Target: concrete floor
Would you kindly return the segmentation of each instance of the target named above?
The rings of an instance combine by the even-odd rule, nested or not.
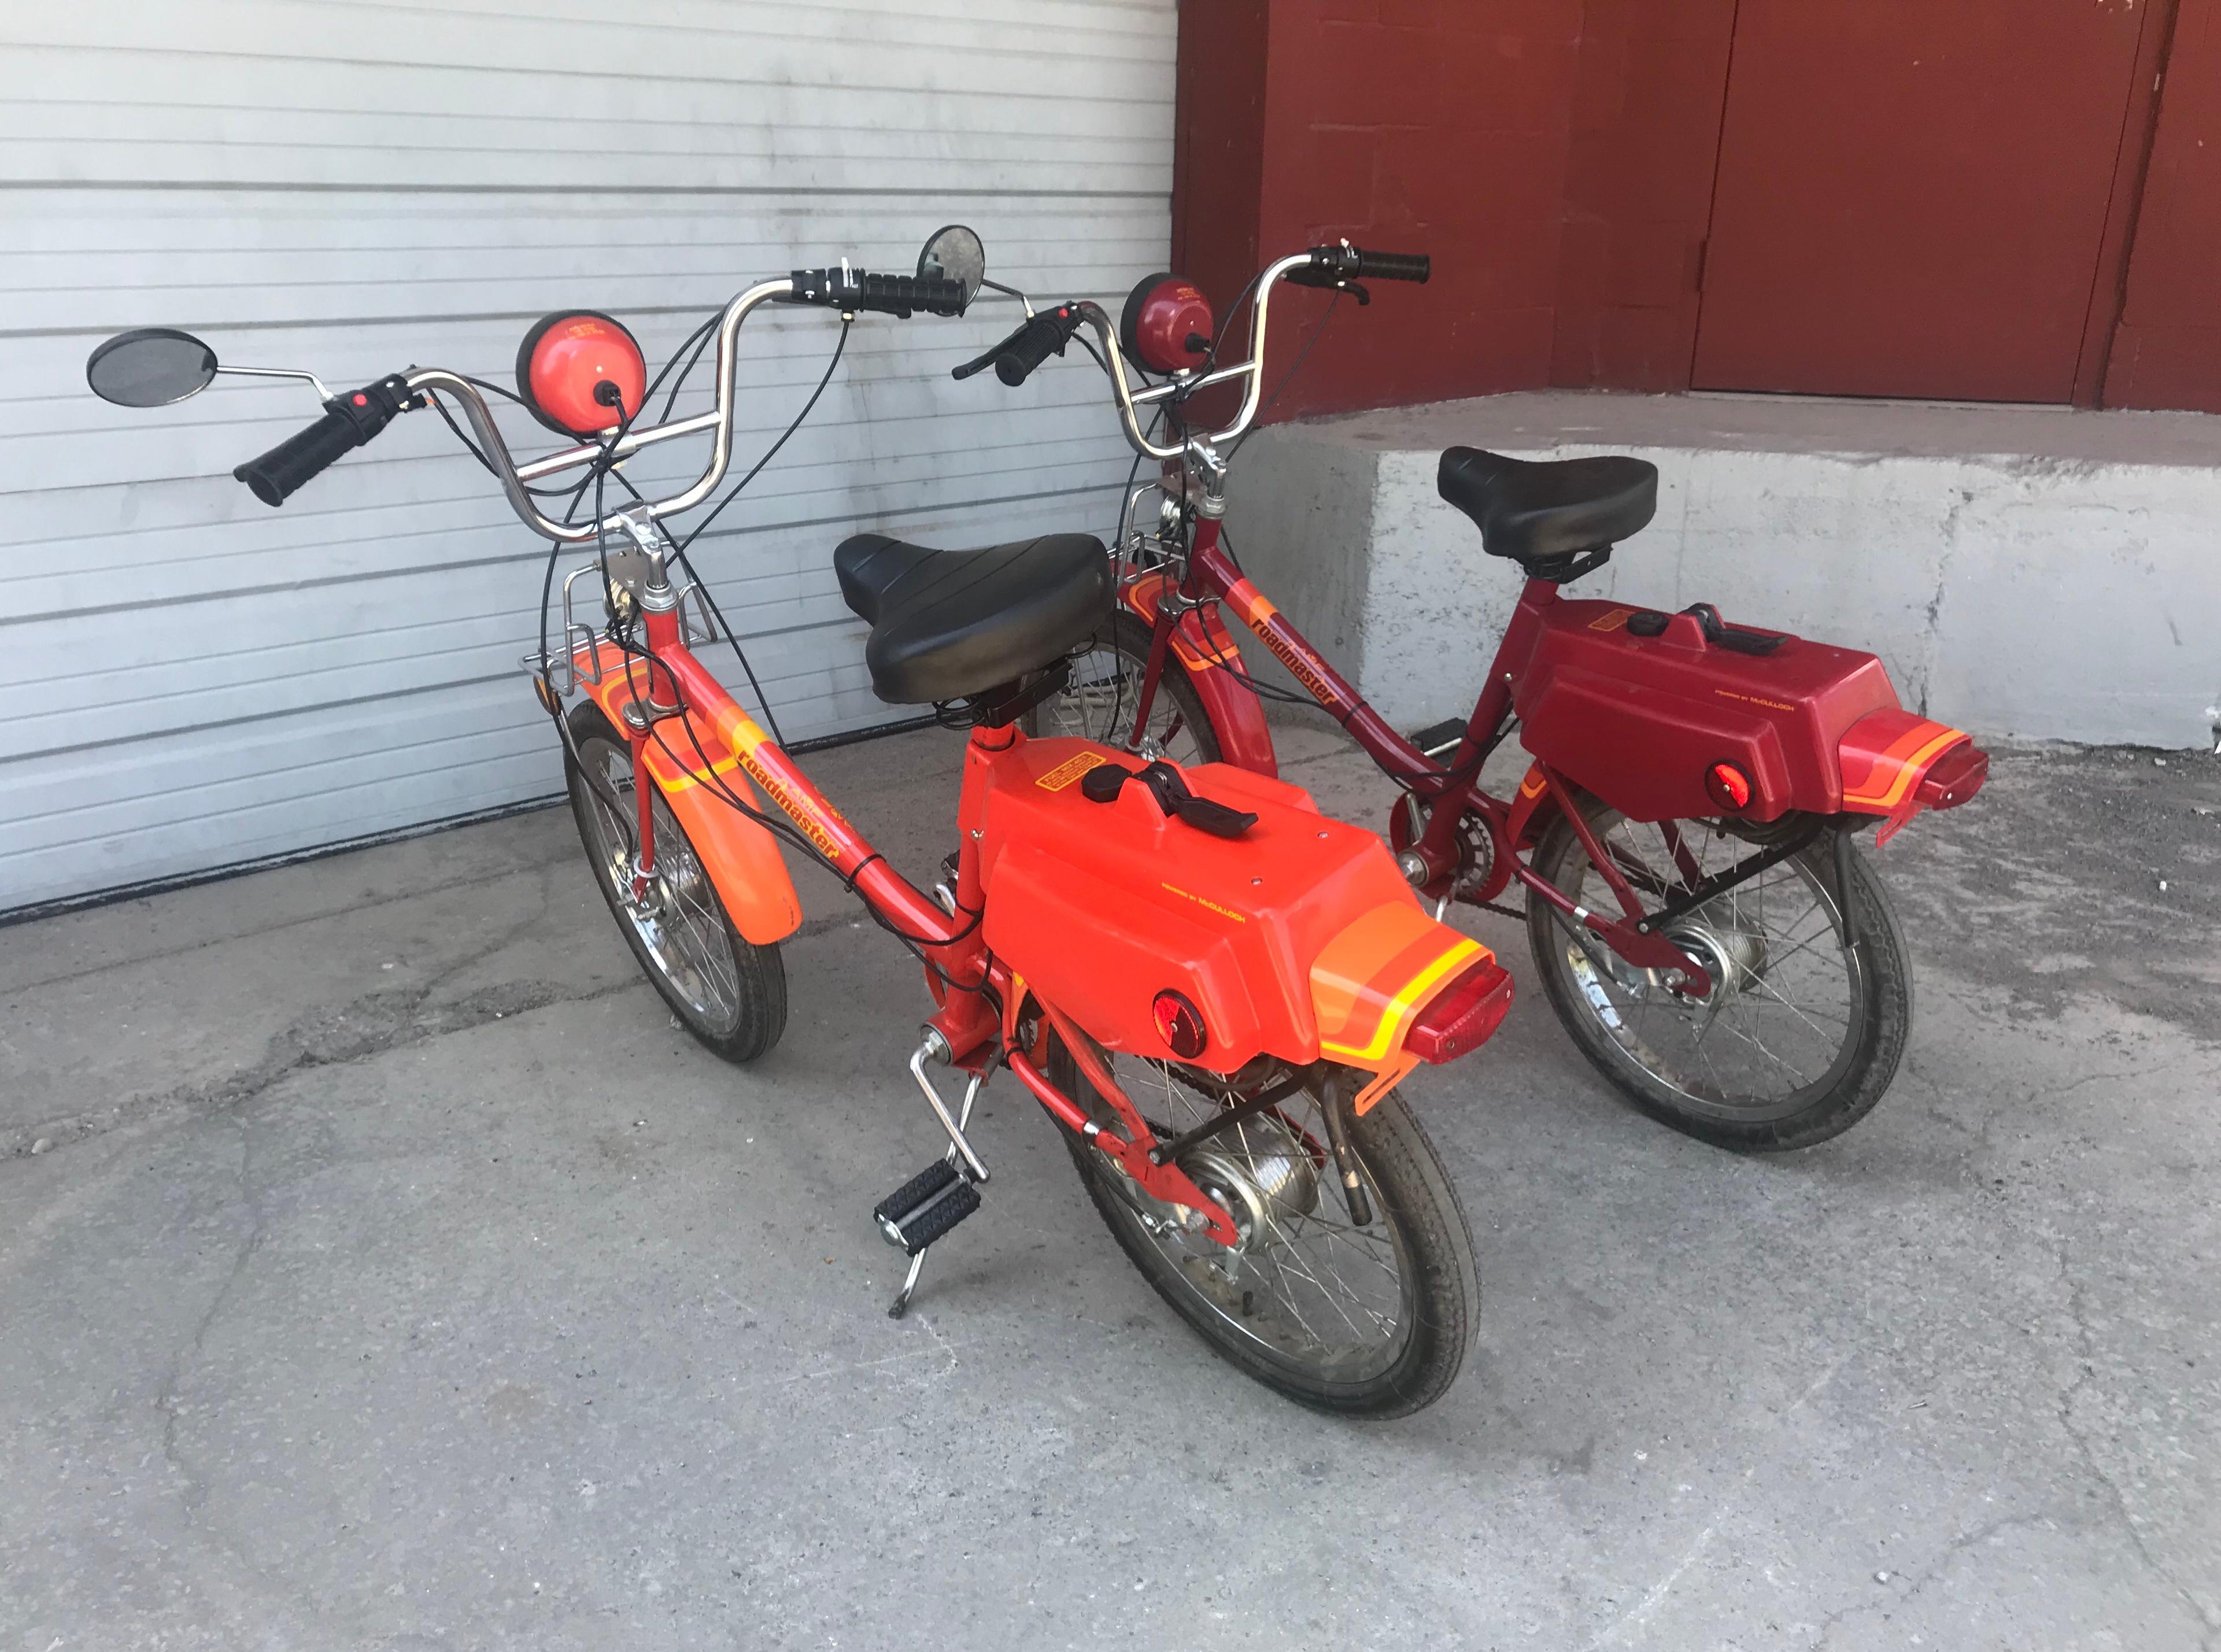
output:
[[[785,1043],[752,1070],[726,1068],[680,1035],[635,973],[589,883],[566,816],[551,811],[0,933],[0,1648],[963,1646],[2133,1649],[2221,1648],[2221,1244],[2212,1190],[2220,1153],[2221,770],[2141,753],[2007,756],[1975,806],[1920,823],[1881,854],[1919,965],[1919,1019],[1893,1095],[1850,1136],[1798,1157],[1740,1160],[1679,1138],[1614,1101],[1532,994],[1486,1053],[1411,1086],[1473,1217],[1488,1295],[1478,1355],[1442,1405],[1401,1424],[1344,1425],[1295,1410],[1215,1361],[1129,1270],[1082,1200],[1048,1123],[1005,1082],[989,1092],[982,1139],[999,1172],[983,1211],[936,1255],[910,1319],[884,1317],[896,1269],[867,1211],[936,1145],[900,1067],[924,998],[911,965],[819,878],[788,957],[795,1005]],[[825,755],[813,768],[909,870],[938,859],[956,742],[930,735]],[[1383,791],[1356,755],[1294,735],[1292,772],[1339,811],[1378,811]],[[1478,928],[1523,978],[1523,938],[1488,917]]]

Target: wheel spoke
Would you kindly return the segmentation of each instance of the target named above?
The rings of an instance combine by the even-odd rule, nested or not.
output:
[[[1853,1059],[1862,1022],[1859,967],[1848,952],[1839,970],[1830,954],[1841,949],[1841,917],[1808,857],[1801,854],[1764,869],[1664,925],[1660,933],[1703,965],[1715,983],[1705,1000],[1692,1002],[1668,993],[1655,972],[1635,970],[1617,955],[1606,956],[1575,924],[1546,905],[1546,923],[1568,938],[1560,948],[1542,949],[1546,966],[1562,971],[1568,989],[1560,1001],[1570,1014],[1594,1018],[1610,1062],[1624,1062],[1698,1109],[1730,1117],[1784,1117]],[[1763,850],[1713,823],[1686,821],[1636,825],[1606,814],[1595,822],[1596,839],[1613,873],[1649,896],[1668,898]],[[1605,905],[1602,872],[1577,843],[1567,845],[1556,884],[1569,898],[1587,907]]]
[[[1173,1263],[1179,1294],[1198,1315],[1273,1358],[1343,1380],[1389,1367],[1407,1340],[1410,1292],[1403,1249],[1385,1220],[1368,1230],[1353,1229],[1318,1213],[1322,1202],[1339,1197],[1339,1183],[1317,1096],[1303,1094],[1242,1119],[1184,1153],[1179,1163],[1224,1205],[1242,1239],[1230,1255],[1126,1180],[1115,1210],[1132,1211],[1129,1231]],[[1280,1076],[1274,1072],[1245,1086],[1230,1086],[1223,1077],[1126,1057],[1128,1092],[1186,1129],[1257,1094]],[[1386,1209],[1375,1188],[1376,1209]]]

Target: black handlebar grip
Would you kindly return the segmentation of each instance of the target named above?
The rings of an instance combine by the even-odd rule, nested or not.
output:
[[[1386,253],[1358,249],[1356,274],[1359,278],[1397,280],[1423,284],[1429,280],[1430,273],[1430,259],[1429,255]]]
[[[324,416],[259,458],[234,470],[235,479],[247,483],[258,498],[273,508],[351,450],[367,444],[400,413],[424,404],[422,396],[410,389],[405,375],[393,374],[328,400]]]
[[[906,318],[917,310],[948,316],[961,316],[969,302],[962,282],[943,278],[927,278],[829,268],[792,271],[793,290],[787,301],[810,303],[850,312],[876,311]]]
[[[282,504],[288,497],[364,441],[355,422],[339,411],[328,411],[319,419],[253,460],[236,467],[234,478],[247,484],[258,499],[272,508]]]
[[[854,277],[855,308],[906,317],[917,310],[948,316],[960,316],[967,303],[963,283],[949,278],[860,272]]]
[[[1298,285],[1327,285],[1365,278],[1426,282],[1430,275],[1430,259],[1428,255],[1371,252],[1344,243],[1313,247],[1308,250],[1311,271],[1320,272]],[[1289,278],[1296,279],[1305,272],[1300,272]]]
[[[1060,355],[1079,322],[1070,305],[1037,314],[1015,333],[997,353],[994,364],[998,379],[1006,386],[1017,387],[1051,354]]]
[[[956,317],[964,314],[968,300],[964,284],[960,280],[942,278],[895,277],[912,291],[914,307],[938,316]]]

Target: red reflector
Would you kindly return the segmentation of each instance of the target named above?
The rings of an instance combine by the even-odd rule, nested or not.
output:
[[[353,404],[357,406],[367,406],[367,397],[366,394],[358,392],[353,396]]]
[[[1201,1056],[1207,1044],[1207,1035],[1201,1016],[1193,1004],[1180,993],[1168,989],[1159,992],[1153,1003],[1153,1014],[1160,1035],[1174,1054],[1186,1061]]]
[[[1730,812],[1739,812],[1748,808],[1752,799],[1754,788],[1749,777],[1736,765],[1724,760],[1711,764],[1706,773],[1706,791],[1714,802]]]
[[[1405,1049],[1424,1061],[1437,1064],[1452,1061],[1476,1048],[1493,1034],[1509,1011],[1513,999],[1513,979],[1492,959],[1485,959],[1467,970],[1424,1008],[1407,1035]]]

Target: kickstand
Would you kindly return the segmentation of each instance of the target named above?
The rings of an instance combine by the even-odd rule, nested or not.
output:
[[[927,1254],[931,1248],[929,1243],[910,1257],[904,1281],[888,1310],[888,1317],[898,1320],[904,1317],[916,1291]],[[985,1080],[985,1073],[975,1073],[970,1077],[960,1110],[956,1129],[960,1135],[967,1127],[975,1100]],[[953,1142],[945,1153],[943,1161],[962,1174],[964,1170],[956,1145]]]

